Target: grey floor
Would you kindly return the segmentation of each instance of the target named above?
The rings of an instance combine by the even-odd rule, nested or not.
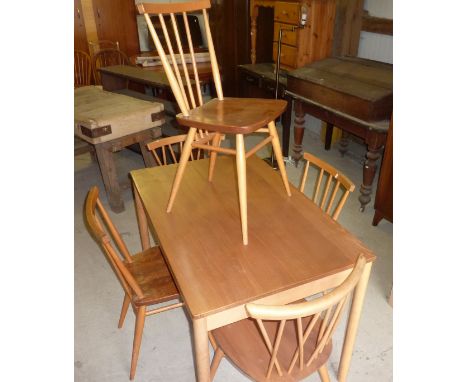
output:
[[[96,185],[105,193],[97,164],[87,154],[75,157],[75,336],[75,381],[128,381],[134,325],[134,316],[130,309],[123,328],[119,330],[117,324],[123,297],[123,291],[100,250],[87,231],[83,219],[83,205],[86,194],[91,185]],[[319,136],[310,129],[306,129],[303,148],[339,168],[356,184],[356,189],[349,199],[340,216],[339,222],[374,251],[377,257],[370,279],[348,378],[349,382],[385,382],[393,380],[393,350],[392,309],[387,302],[387,297],[392,285],[392,243],[393,231],[392,224],[383,219],[376,228],[371,225],[374,211],[372,207],[373,200],[363,213],[359,212],[359,187],[362,177],[362,159],[365,152],[363,146],[353,143],[343,159],[334,145],[330,151],[325,151]],[[195,381],[190,324],[183,310],[179,309],[150,317],[146,321],[135,381]],[[124,192],[126,210],[119,214],[110,213],[131,251],[141,250],[131,190],[127,188]],[[115,155],[122,182],[126,181],[129,170],[144,167],[140,156],[127,149]],[[334,338],[334,349],[328,365],[332,381],[336,381],[344,327],[343,321]],[[248,380],[226,360],[222,360],[214,381],[244,381]],[[301,162],[297,168],[288,163],[287,171],[290,182],[297,187],[300,178],[303,164]],[[311,375],[306,381],[320,381],[318,375]],[[246,146],[253,146],[255,139],[250,139]],[[264,151],[258,154],[263,157],[268,152]],[[108,208],[107,199],[103,197],[104,204]]]

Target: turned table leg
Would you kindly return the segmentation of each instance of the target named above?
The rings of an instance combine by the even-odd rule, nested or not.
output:
[[[363,182],[360,188],[360,193],[359,200],[361,204],[360,211],[363,212],[366,206],[371,200],[372,186],[376,171],[377,167],[377,162],[380,157],[380,152],[384,141],[380,135],[378,135],[371,138],[368,143],[368,150],[366,156],[366,160],[363,167]]]
[[[112,211],[118,213],[124,211],[124,203],[121,194],[112,150],[111,146],[110,146],[105,143],[101,144],[96,144],[95,147],[96,154],[109,202]]]
[[[343,129],[342,131],[342,135],[339,144],[339,150],[341,154],[341,155],[343,158],[345,154],[348,150],[349,140],[349,133],[347,132]]]
[[[294,103],[295,118],[294,123],[294,142],[293,153],[292,157],[295,163],[297,168],[298,162],[302,156],[302,142],[304,133],[305,115],[303,108],[302,102],[299,100],[295,100]]]

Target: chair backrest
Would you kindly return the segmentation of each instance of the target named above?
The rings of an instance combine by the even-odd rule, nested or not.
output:
[[[108,48],[99,50],[94,56],[93,60],[93,64],[95,82],[97,85],[101,84],[100,74],[98,69],[102,67],[110,66],[115,65],[129,65],[129,59],[125,53],[117,49],[112,48]]]
[[[300,187],[300,191],[304,193],[305,186],[309,170],[310,163],[319,168],[319,172],[312,197],[313,201],[321,207],[326,213],[331,215],[334,220],[337,220],[340,213],[349,195],[349,193],[354,191],[355,185],[344,175],[338,172],[334,167],[309,153],[304,152],[305,165]],[[341,187],[344,191],[335,203],[335,199]],[[327,179],[326,183],[322,187],[322,180],[324,180],[324,174]],[[333,190],[330,196],[329,193],[332,183],[334,182]],[[333,214],[332,214],[333,206],[335,206]]]
[[[125,266],[125,263],[132,263],[132,258],[128,249],[124,242],[103,206],[99,198],[99,190],[95,185],[88,193],[85,205],[85,214],[87,223],[92,234],[97,241],[102,247],[118,278],[124,289],[129,295],[135,294],[140,298],[144,296],[142,291],[135,279]]]
[[[360,279],[366,262],[364,255],[359,255],[353,270],[343,283],[330,292],[319,298],[307,302],[278,306],[272,306],[253,304],[245,304],[248,315],[256,320],[260,331],[271,356],[268,368],[266,372],[266,379],[270,378],[274,366],[281,377],[285,369],[289,375],[299,362],[298,367],[302,370],[310,365],[319,356],[331,339],[345,308],[346,302]],[[297,332],[297,346],[293,355],[291,353],[291,360],[289,365],[281,365],[277,356],[280,348],[284,328],[287,320],[295,320]],[[265,328],[263,321],[279,321],[279,328],[274,338],[270,338]],[[315,341],[312,354],[305,360],[304,351],[308,341]],[[303,323],[305,318],[310,319],[303,329]],[[319,335],[311,336],[312,330]]]
[[[188,20],[187,13],[201,11],[203,15],[204,26],[215,87],[218,99],[223,100],[223,95],[219,70],[210,29],[207,11],[211,5],[209,0],[189,1],[191,2],[165,4],[159,3],[136,3],[137,11],[144,16],[165,72],[178,105],[183,115],[187,116],[191,109],[203,105],[203,101],[191,33]],[[187,53],[183,49],[178,25],[176,18],[178,14],[182,14],[188,46]],[[162,44],[149,15],[158,15],[164,39]],[[192,65],[194,81],[190,77],[187,66],[188,60]],[[170,17],[172,30],[171,34],[166,24],[166,15]],[[168,49],[169,59],[168,58],[164,47]],[[183,73],[184,81],[182,77],[179,62]],[[195,88],[196,95],[192,89]]]
[[[92,70],[91,59],[89,55],[86,52],[78,50],[74,50],[74,86],[75,88],[83,86],[87,86],[91,84],[91,74]]]
[[[102,40],[100,40],[96,41],[88,41],[90,54],[93,57],[98,52],[103,49],[108,49],[110,48],[120,50],[119,43],[118,41]]]
[[[173,163],[175,164],[179,162],[181,152],[187,135],[186,134],[180,135],[168,137],[156,140],[147,144],[148,151],[150,150],[158,165],[161,166]],[[190,160],[200,159],[204,155],[202,149],[196,148],[190,154]]]

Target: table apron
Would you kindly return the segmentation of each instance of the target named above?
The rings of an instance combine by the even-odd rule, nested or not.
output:
[[[301,285],[251,302],[253,303],[264,304],[281,305],[290,303],[340,285],[352,271],[350,269]],[[209,331],[241,320],[247,318],[247,315],[244,304],[207,316],[206,319],[208,332]]]

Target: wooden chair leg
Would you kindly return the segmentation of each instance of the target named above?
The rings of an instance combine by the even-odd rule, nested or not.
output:
[[[122,328],[124,322],[128,309],[130,302],[130,297],[125,293],[124,299],[121,312],[119,321],[118,326],[119,329]]]
[[[284,163],[280,144],[279,139],[274,121],[271,121],[268,125],[269,132],[272,137],[272,145],[273,149],[277,162],[280,173],[288,196],[291,196],[291,193],[287,176]]]
[[[322,382],[330,382],[330,379],[328,371],[326,364],[323,365],[323,366],[318,369],[319,374]]]
[[[212,181],[215,165],[216,160],[217,156],[217,152],[213,151],[210,152],[209,169],[209,174],[208,179],[210,183]],[[216,133],[212,141],[212,145],[216,147],[218,147],[220,143],[221,138],[221,134],[217,133]]]
[[[137,313],[135,323],[135,331],[134,336],[132,356],[131,365],[130,376],[130,380],[133,380],[135,375],[136,369],[142,337],[145,319],[146,307],[142,306],[144,307],[139,307]]]
[[[194,139],[196,131],[196,128],[190,128],[185,141],[182,151],[179,163],[176,174],[174,179],[170,196],[167,208],[168,213],[171,211],[175,198],[179,188],[181,180],[191,153],[192,147],[192,143]]]
[[[224,353],[221,348],[218,347],[215,352],[210,368],[210,380],[213,381],[215,375],[221,361],[224,356]]]
[[[236,134],[236,155],[237,173],[238,179],[239,199],[240,207],[241,223],[243,240],[243,244],[246,245],[248,244],[247,212],[247,197],[246,174],[246,163],[244,143],[244,136],[241,134]]]

